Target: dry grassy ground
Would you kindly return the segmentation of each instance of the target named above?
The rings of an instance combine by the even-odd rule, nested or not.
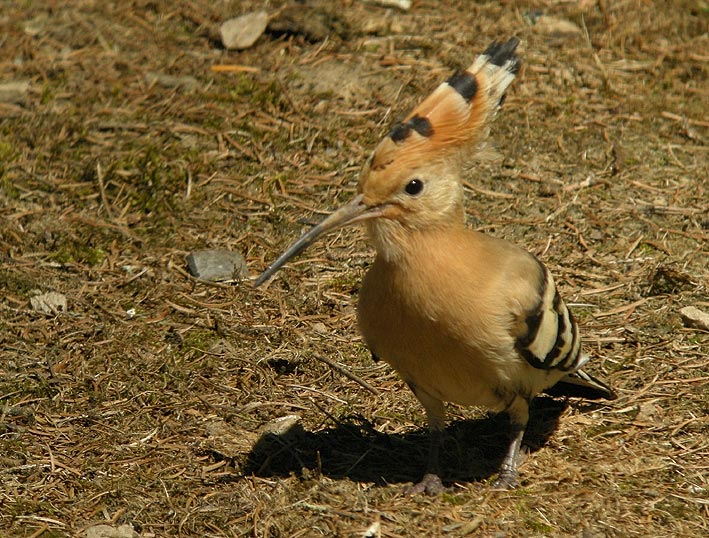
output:
[[[705,0],[666,2],[623,0],[453,2],[416,0],[409,12],[391,11],[357,0],[305,4],[279,14],[282,1],[4,2],[0,2],[0,81],[29,80],[27,97],[0,106],[0,535],[15,537],[83,536],[96,523],[131,524],[138,536],[232,537],[361,536],[376,521],[382,537],[459,536],[709,536],[709,335],[683,326],[678,310],[691,304],[708,311],[709,7]],[[427,448],[423,410],[387,365],[372,362],[357,333],[353,298],[373,255],[359,228],[332,235],[289,265],[266,289],[252,290],[247,283],[208,285],[193,280],[185,271],[185,255],[196,248],[228,248],[245,253],[252,276],[259,272],[313,220],[351,197],[361,165],[392,121],[495,38],[519,35],[524,66],[491,133],[501,158],[472,169],[468,179],[469,225],[526,246],[549,265],[583,327],[593,371],[616,387],[621,398],[607,406],[542,398],[534,409],[520,488],[507,493],[489,490],[503,447],[504,420],[470,409],[452,408],[443,469],[451,492],[435,498],[405,496],[401,490],[423,472]],[[220,20],[263,7],[290,33],[270,31],[246,52],[225,52],[214,38]],[[68,297],[67,311],[49,315],[31,309],[35,292],[58,291]],[[272,420],[292,413],[302,417],[291,435],[268,442],[258,431]],[[316,358],[326,356],[378,389],[377,396]],[[558,33],[541,15],[573,22],[573,29]],[[195,79],[156,81],[150,73]]]

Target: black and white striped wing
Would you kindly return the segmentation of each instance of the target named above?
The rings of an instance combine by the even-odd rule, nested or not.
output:
[[[579,368],[582,364],[580,349],[580,341],[578,327],[571,313],[560,296],[550,272],[540,263],[542,275],[538,289],[538,299],[535,305],[527,314],[525,319],[526,331],[516,339],[516,349],[524,359],[537,369],[553,369],[570,372]]]
[[[534,367],[543,370],[556,370],[568,373],[552,387],[543,391],[549,395],[580,397],[591,399],[615,399],[616,395],[610,387],[581,369],[588,360],[587,356],[581,353],[580,347],[581,342],[578,326],[573,316],[561,298],[551,274],[542,264],[538,263],[540,270],[538,289],[538,301],[527,313],[525,319],[526,330],[516,338],[516,349],[523,358]]]

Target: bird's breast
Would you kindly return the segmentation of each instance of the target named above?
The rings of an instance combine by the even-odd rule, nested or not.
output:
[[[457,278],[452,268],[423,263],[397,265],[377,259],[365,278],[359,296],[358,315],[360,330],[370,350],[394,367],[405,381],[423,389],[436,398],[464,405],[481,405],[493,409],[504,407],[506,395],[516,391],[509,388],[510,380],[517,378],[516,368],[523,367],[517,357],[509,330],[509,315],[484,304],[485,289],[478,290],[483,303],[476,301],[475,278]]]

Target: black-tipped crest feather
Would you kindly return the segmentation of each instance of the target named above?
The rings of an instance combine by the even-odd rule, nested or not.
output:
[[[519,70],[521,63],[515,52],[516,49],[520,41],[515,37],[511,37],[508,41],[499,43],[495,41],[485,50],[484,54],[490,57],[490,63],[502,67],[508,62],[510,62],[508,69],[511,73],[516,74]]]

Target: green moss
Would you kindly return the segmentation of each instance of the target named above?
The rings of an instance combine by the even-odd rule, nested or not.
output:
[[[215,343],[220,338],[213,330],[199,329],[190,331],[183,335],[183,342],[182,346],[187,349],[195,349],[201,351],[208,351]]]
[[[537,519],[526,519],[524,523],[527,528],[534,532],[541,534],[546,534],[551,533],[555,528],[547,523]]]
[[[102,248],[82,245],[73,243],[64,245],[51,255],[53,260],[61,264],[74,263],[81,263],[93,267],[98,265],[105,259],[106,253]]]
[[[177,202],[182,199],[174,194],[183,192],[185,183],[184,173],[174,166],[173,161],[180,160],[184,161],[184,151],[173,159],[172,152],[177,146],[169,145],[160,148],[153,145],[129,150],[125,157],[112,163],[107,167],[104,180],[105,184],[110,184],[116,171],[129,172],[134,178],[130,187],[123,192],[128,195],[133,209],[137,212],[152,215],[151,224],[155,226],[169,223],[166,219],[170,216],[176,214],[182,207]],[[196,150],[191,156],[197,160]],[[124,182],[120,179],[116,181]]]
[[[571,310],[572,310],[574,317],[578,320],[592,319],[594,311],[591,307],[577,306],[573,306]]]
[[[275,80],[264,85],[259,83],[250,76],[241,73],[236,79],[229,93],[229,97],[234,101],[243,101],[244,96],[249,102],[260,106],[269,105],[280,105],[283,99],[283,91]]]
[[[619,431],[618,425],[606,424],[595,426],[588,426],[586,430],[587,437],[591,439],[601,435],[605,434],[610,431]],[[637,410],[633,410],[624,416],[631,420],[635,418],[639,412],[639,408]]]
[[[450,493],[445,492],[441,494],[440,499],[444,502],[450,505],[457,506],[462,506],[466,504],[468,499],[463,495],[457,495]]]
[[[534,497],[534,493],[531,489],[520,487],[516,488],[507,492],[518,498],[523,499],[531,497]],[[523,512],[528,509],[525,501],[520,501],[518,507],[522,513]],[[490,482],[493,482],[497,477],[493,477]]]
[[[680,499],[671,497],[667,497],[656,505],[659,511],[659,519],[665,524],[669,524],[676,520],[687,520],[693,514],[693,510],[688,503]]]
[[[40,102],[43,106],[49,103],[54,99],[54,92],[52,88],[49,84],[44,84],[41,89]]]
[[[638,246],[638,250],[641,255],[648,255],[653,254],[658,252],[657,248],[647,243],[642,242]]]
[[[4,164],[11,161],[15,159],[18,153],[12,144],[8,142],[0,140],[0,163]]]
[[[41,377],[37,377],[33,379],[27,379],[22,382],[15,385],[17,391],[29,397],[40,399],[50,399],[54,397],[58,394],[58,386],[47,379]]]
[[[15,200],[19,198],[19,192],[10,179],[6,175],[7,165],[17,159],[19,153],[11,143],[0,140],[0,190],[9,198]]]
[[[346,271],[333,278],[328,281],[328,288],[335,288],[341,291],[350,292],[348,291],[359,289],[361,282],[360,273],[357,271]]]

